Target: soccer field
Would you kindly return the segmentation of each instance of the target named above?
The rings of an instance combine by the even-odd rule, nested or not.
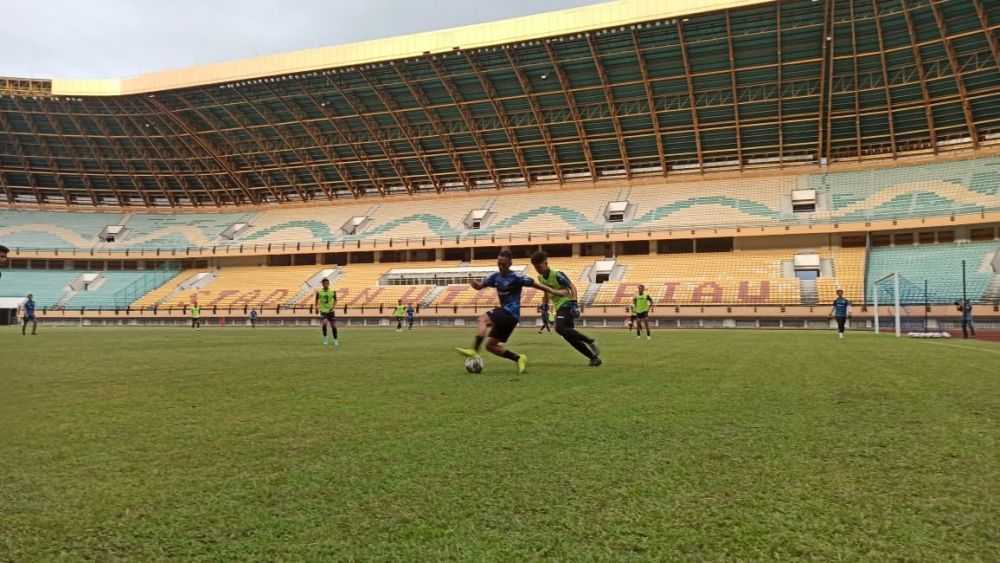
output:
[[[484,375],[467,375],[454,348],[471,344],[472,329],[427,329],[401,333],[388,329],[341,329],[341,347],[322,347],[319,329],[61,329],[43,327],[34,339],[6,327],[0,334],[0,560],[154,558],[306,560],[329,559],[435,560],[622,559],[996,560],[1000,545],[1000,345],[967,341],[931,342],[852,334],[838,342],[834,332],[660,331],[649,342],[622,331],[589,331],[601,341],[605,366],[593,369],[557,335],[517,330],[510,347],[529,356],[528,373],[518,377],[513,363],[487,355]]]

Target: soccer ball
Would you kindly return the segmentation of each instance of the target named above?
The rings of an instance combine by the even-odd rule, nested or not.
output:
[[[473,374],[477,374],[482,372],[484,368],[484,362],[481,357],[475,356],[477,357],[468,357],[465,362],[465,368],[468,373]]]

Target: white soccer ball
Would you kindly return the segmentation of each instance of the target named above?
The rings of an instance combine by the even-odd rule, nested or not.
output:
[[[473,374],[477,374],[482,372],[484,368],[484,362],[481,357],[475,356],[477,357],[468,357],[465,362],[465,368],[468,373]]]

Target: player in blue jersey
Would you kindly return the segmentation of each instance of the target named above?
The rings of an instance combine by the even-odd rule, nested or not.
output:
[[[838,338],[843,339],[846,321],[851,315],[851,302],[843,297],[843,289],[837,289],[837,297],[834,301],[829,315],[827,320],[834,318],[836,319],[838,330]]]
[[[538,311],[541,317],[543,323],[541,328],[539,328],[538,332],[540,335],[543,331],[547,331],[551,333],[551,325],[549,319],[549,309],[550,309],[548,300],[547,299],[538,307]]]
[[[250,313],[250,317],[251,327],[255,328],[258,315],[256,309],[252,309]]]
[[[478,318],[476,335],[473,348],[456,348],[459,352],[468,357],[477,357],[481,346],[485,338],[487,350],[495,355],[516,362],[518,366],[518,373],[525,373],[527,357],[506,349],[504,345],[510,337],[519,321],[522,288],[533,287],[559,298],[568,294],[568,290],[555,290],[535,281],[522,273],[516,273],[511,270],[512,256],[509,250],[504,250],[499,253],[497,262],[499,271],[489,276],[481,282],[475,281],[470,282],[470,286],[477,290],[489,287],[496,287],[501,306],[485,313]]]
[[[23,312],[23,318],[22,335],[26,335],[26,329],[30,321],[32,324],[32,335],[37,335],[36,305],[32,294],[27,294],[27,300],[22,304]]]
[[[408,326],[408,330],[412,330],[415,318],[415,310],[411,302],[406,309],[406,318]]]
[[[7,256],[9,252],[9,248],[0,244],[0,267],[6,266],[8,261]]]

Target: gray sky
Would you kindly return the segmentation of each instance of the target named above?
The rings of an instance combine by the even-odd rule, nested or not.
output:
[[[0,0],[3,33],[0,37],[0,76],[43,78],[118,78],[161,70],[440,29],[598,3],[598,0],[143,0]]]

